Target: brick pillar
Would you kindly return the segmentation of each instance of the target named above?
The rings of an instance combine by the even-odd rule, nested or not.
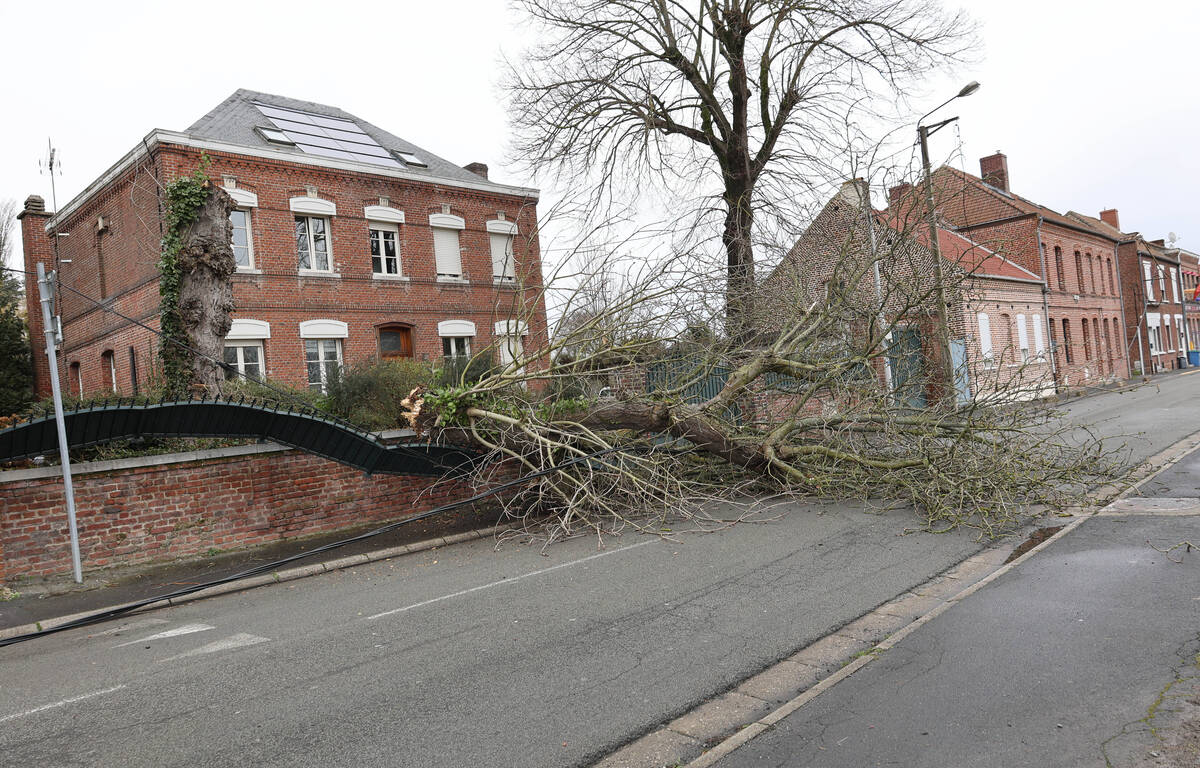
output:
[[[47,272],[54,270],[54,256],[51,238],[45,231],[45,225],[53,214],[45,210],[44,200],[40,196],[31,195],[25,200],[24,208],[18,215],[21,225],[24,256],[24,267],[26,271],[26,307],[32,352],[33,390],[37,397],[48,397],[51,393],[48,363],[45,350],[44,326],[36,275],[36,264],[43,263]]]

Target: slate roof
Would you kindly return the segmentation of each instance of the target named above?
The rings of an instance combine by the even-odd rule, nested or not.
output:
[[[413,153],[427,164],[427,168],[407,166],[405,172],[429,177],[479,183],[484,181],[481,177],[459,166],[336,107],[245,89],[239,89],[186,129],[186,133],[197,138],[206,138],[244,146],[305,154],[302,150],[270,143],[253,129],[257,127],[271,127],[271,121],[254,105],[255,101],[274,106],[353,121],[384,148],[397,152]]]

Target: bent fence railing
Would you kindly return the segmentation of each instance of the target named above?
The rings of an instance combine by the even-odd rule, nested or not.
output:
[[[68,445],[73,449],[138,437],[263,439],[295,448],[374,474],[402,474],[440,476],[464,469],[479,455],[465,448],[428,444],[384,444],[377,436],[313,411],[298,411],[262,402],[230,400],[101,403],[64,412]],[[54,416],[35,417],[0,430],[0,462],[56,454],[58,443]]]

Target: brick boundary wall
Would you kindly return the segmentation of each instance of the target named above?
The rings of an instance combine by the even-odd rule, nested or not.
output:
[[[417,476],[367,475],[360,471],[313,455],[271,444],[75,465],[73,474],[83,570],[144,563],[200,554],[212,548],[233,549],[406,517],[476,493],[469,480],[438,482],[436,478]],[[0,472],[0,582],[69,572],[71,567],[69,539],[61,475],[57,467]]]

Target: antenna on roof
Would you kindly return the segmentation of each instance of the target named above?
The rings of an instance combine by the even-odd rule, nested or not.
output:
[[[56,218],[58,213],[55,178],[56,174],[61,176],[61,162],[57,156],[57,150],[53,146],[49,137],[47,141],[48,149],[47,158],[39,161],[39,168],[41,173],[50,177],[53,210]],[[67,237],[69,233],[59,233],[56,225],[52,234],[51,232],[56,265],[63,263],[71,263],[70,259],[60,259],[58,251],[58,241],[60,237]]]

